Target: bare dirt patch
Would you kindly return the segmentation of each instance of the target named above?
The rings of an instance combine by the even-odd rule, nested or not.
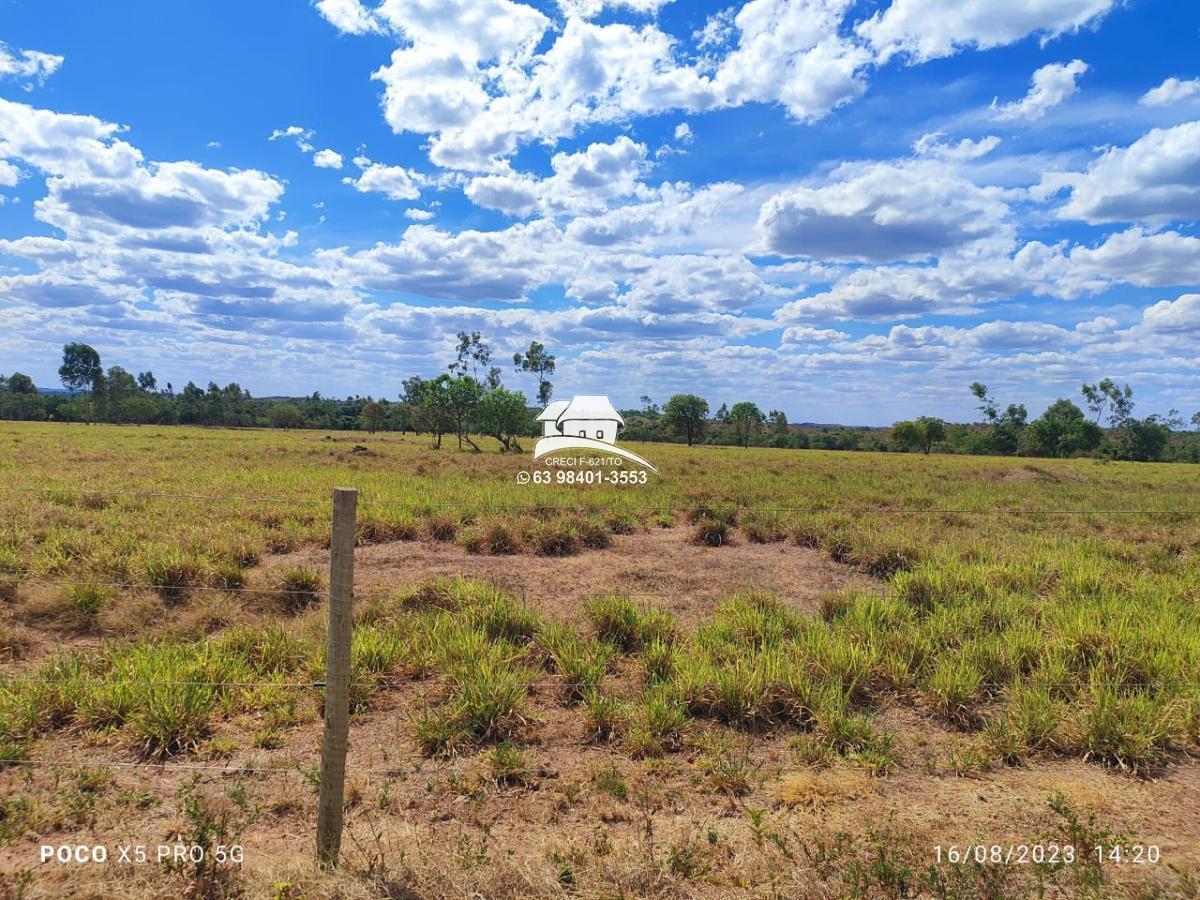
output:
[[[802,612],[813,614],[822,595],[846,588],[879,589],[881,582],[831,560],[821,551],[783,543],[757,544],[745,542],[713,548],[690,544],[690,529],[679,527],[613,537],[611,547],[564,557],[544,557],[528,555],[498,556],[471,554],[455,544],[419,541],[393,542],[356,549],[356,582],[363,597],[379,591],[411,587],[431,577],[460,575],[501,583],[549,617],[566,618],[579,616],[585,598],[607,593],[646,598],[672,611],[685,625],[693,625],[710,614],[720,598],[740,589],[770,591]],[[307,548],[270,559],[255,578],[269,581],[276,569],[298,565],[328,569],[328,549]]]

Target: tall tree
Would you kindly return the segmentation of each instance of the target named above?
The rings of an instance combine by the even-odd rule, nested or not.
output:
[[[445,401],[457,432],[458,446],[461,451],[464,441],[477,451],[481,448],[469,437],[470,425],[477,411],[484,394],[484,388],[474,377],[464,375],[448,380],[446,387]]]
[[[361,415],[362,421],[369,433],[374,434],[379,428],[385,413],[384,407],[380,402],[369,400],[363,406]]]
[[[128,401],[140,390],[134,377],[120,366],[111,366],[108,371],[105,381],[105,395],[104,402],[106,410],[105,416],[110,420],[121,424],[126,418]]]
[[[147,392],[152,392],[157,389],[157,385],[155,377],[151,371],[145,371],[137,374],[137,382],[140,389]]]
[[[892,440],[901,446],[911,450],[921,450],[925,455],[929,455],[933,445],[946,439],[946,430],[944,421],[936,417],[923,416],[914,421],[901,421],[894,424],[891,431]]]
[[[1127,383],[1119,388],[1112,379],[1107,377],[1094,385],[1082,384],[1081,392],[1089,408],[1093,413],[1095,423],[1099,422],[1104,413],[1108,412],[1110,427],[1117,427],[1131,415],[1133,406],[1132,389]]]
[[[23,373],[15,372],[9,377],[0,376],[0,403],[0,415],[21,420],[31,417],[36,407],[37,389],[31,377]]]
[[[729,411],[728,418],[733,426],[739,442],[743,447],[747,447],[751,436],[765,423],[765,417],[760,408],[752,402],[744,401],[736,403]]]
[[[549,404],[553,391],[553,385],[547,378],[555,372],[555,356],[546,353],[544,345],[536,341],[531,341],[530,346],[524,353],[513,353],[513,360],[515,368],[518,373],[533,374],[537,379],[538,387],[537,395],[539,404],[543,406]]]
[[[685,437],[688,446],[692,446],[695,440],[702,436],[709,409],[708,403],[697,395],[689,394],[678,394],[671,397],[663,408],[663,422],[666,427]]]
[[[970,392],[980,401],[980,405],[977,407],[986,421],[993,423],[998,419],[998,411],[996,403],[992,398],[986,385],[979,382],[975,382],[970,385]]]
[[[485,372],[485,380],[490,376],[490,367],[493,355],[491,350],[479,331],[458,332],[457,360],[449,365],[449,371],[453,374],[464,377],[469,374],[476,382],[483,383],[478,375],[481,370]]]
[[[294,403],[275,403],[270,408],[268,415],[269,424],[274,428],[281,428],[285,430],[301,426],[303,419],[300,409]]]
[[[103,387],[103,370],[98,352],[88,344],[72,342],[63,346],[63,361],[58,372],[64,386],[73,391],[88,390],[88,422],[92,420],[96,397]]]
[[[780,410],[772,410],[768,413],[767,420],[771,427],[773,432],[776,436],[786,435],[788,432],[788,420],[786,414]]]

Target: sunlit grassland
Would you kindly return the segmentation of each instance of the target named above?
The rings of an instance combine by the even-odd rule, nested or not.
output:
[[[805,736],[809,753],[851,756],[882,772],[895,762],[891,738],[876,722],[877,709],[891,700],[913,705],[943,725],[974,734],[996,761],[1015,762],[1050,754],[1081,756],[1132,770],[1150,769],[1200,741],[1200,481],[1195,466],[637,445],[663,472],[643,487],[519,486],[515,473],[534,466],[525,455],[430,449],[427,438],[295,432],[6,424],[0,430],[0,597],[18,609],[27,582],[62,581],[63,603],[81,622],[125,591],[104,582],[150,586],[167,605],[193,602],[192,589],[233,590],[263,557],[328,539],[329,489],[338,484],[360,489],[360,540],[455,540],[472,552],[565,554],[603,547],[609,534],[676,524],[736,541],[780,542],[817,549],[880,578],[884,591],[830,594],[818,619],[799,615],[781,598],[742,591],[738,573],[729,573],[728,596],[710,620],[686,634],[659,610],[618,597],[596,598],[569,624],[549,622],[491,586],[444,582],[412,595],[376,598],[361,609],[355,638],[356,702],[368,708],[382,678],[439,679],[433,702],[406,726],[431,755],[520,737],[532,683],[554,678],[561,702],[579,709],[591,733],[641,758],[685,746],[692,724],[704,719],[751,733],[784,728]],[[65,727],[126,730],[138,752],[159,757],[199,747],[218,716],[263,705],[263,689],[149,684],[153,682],[320,680],[320,641],[312,614],[269,629],[242,627],[203,642],[121,641],[42,664],[35,681],[0,688],[0,743],[9,756],[25,755],[40,735]],[[312,572],[290,572],[280,586],[293,594],[320,590]]]

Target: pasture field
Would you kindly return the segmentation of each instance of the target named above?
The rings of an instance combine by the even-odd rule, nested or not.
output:
[[[1200,473],[1189,465],[633,445],[663,473],[641,486],[520,485],[517,473],[539,468],[525,454],[465,453],[411,435],[1,423],[0,444],[0,896],[197,896],[358,897],[529,896],[633,897],[1198,896],[1200,882],[1200,552]],[[359,488],[354,679],[347,828],[342,869],[321,873],[312,861],[324,628],[330,490],[338,484]],[[77,866],[38,863],[42,844],[239,844],[245,860]]]

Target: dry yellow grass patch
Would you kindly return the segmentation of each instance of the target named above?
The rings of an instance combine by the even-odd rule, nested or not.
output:
[[[794,807],[821,808],[829,805],[859,800],[865,797],[878,795],[878,779],[863,769],[853,768],[835,768],[824,770],[802,770],[784,775],[777,786],[777,794],[784,803]]]

